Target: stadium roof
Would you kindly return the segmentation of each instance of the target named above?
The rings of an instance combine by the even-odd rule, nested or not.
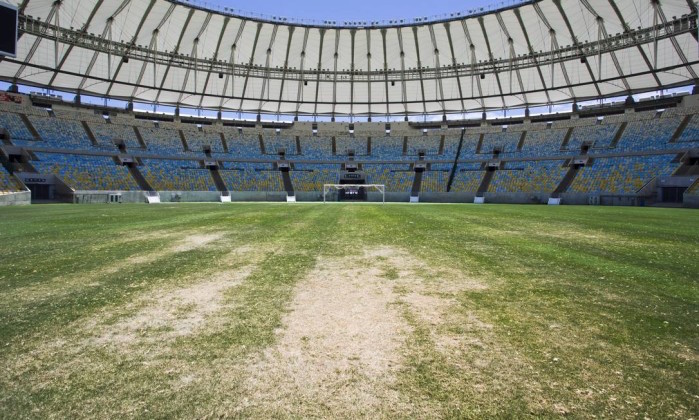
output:
[[[6,81],[132,101],[189,107],[288,115],[392,115],[459,112],[544,105],[622,95],[696,83],[699,71],[696,9],[692,0],[538,0],[480,14],[422,22],[356,22],[305,24],[248,17],[169,0],[24,0],[15,2],[21,10],[18,58],[0,61],[0,78]]]

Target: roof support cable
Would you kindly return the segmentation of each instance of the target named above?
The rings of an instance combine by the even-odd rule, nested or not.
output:
[[[603,30],[602,21],[601,17],[597,17],[598,31],[598,47],[597,45],[598,51],[598,80],[602,80],[602,52],[603,46],[602,42],[603,38]]]
[[[446,107],[444,96],[444,92],[443,88],[441,71],[440,54],[434,31],[434,26],[430,24],[429,29],[430,33],[434,51],[434,63],[436,82],[436,88],[439,95],[439,102],[441,106],[442,115],[445,113]]]
[[[158,38],[159,31],[160,30],[156,29],[153,31],[153,35],[151,43],[151,48],[153,52],[153,86],[157,86],[157,68]]]
[[[108,60],[107,61],[108,79],[112,79],[112,57],[111,48],[109,48],[107,52],[107,56]],[[107,36],[110,46],[113,42],[112,35],[113,17],[107,19]]]
[[[270,68],[272,52],[276,37],[279,26],[278,25],[274,25],[269,45],[266,53],[265,72],[265,76],[262,82],[262,86],[260,95],[260,99],[258,107],[258,113],[261,109],[265,101],[265,95],[267,95],[266,101],[269,101],[269,92],[268,85],[270,77]]]
[[[54,15],[54,22],[55,26],[54,31],[55,40],[54,45],[54,68],[58,68],[59,64],[59,51],[60,29],[60,7],[62,3],[59,1],[55,2],[56,11]]]
[[[300,76],[298,84],[297,94],[297,98],[296,115],[298,115],[301,105],[304,99],[304,91],[305,69],[305,65],[306,51],[308,43],[309,33],[309,28],[305,28],[302,49],[300,56]]]
[[[368,29],[366,29],[367,53],[367,73],[371,74],[372,70],[371,61],[372,57],[371,48],[371,31]],[[370,77],[367,84],[368,104],[368,112],[369,118],[371,118],[372,112],[371,107],[372,101],[372,97],[371,80]]]
[[[400,50],[401,68],[402,101],[404,109],[405,115],[408,116],[407,93],[406,88],[405,65],[405,55],[403,43],[402,32],[402,28],[398,27],[400,28],[396,28],[397,32]]]
[[[281,113],[281,108],[284,90],[286,82],[286,78],[289,65],[289,59],[293,37],[294,31],[296,27],[292,26],[287,27],[288,32],[287,43],[285,51],[285,58],[282,70],[281,82],[279,92],[279,99],[277,105],[277,114]],[[321,43],[322,41],[322,36],[325,30],[321,30]]]
[[[332,109],[333,121],[335,113],[337,102],[337,90],[338,68],[339,50],[340,34],[340,30],[336,28],[335,33],[335,49],[334,53],[333,82],[333,94]]]
[[[233,98],[234,98],[235,68],[235,61],[237,46],[247,22],[247,20],[242,20],[237,32],[236,37],[234,41],[231,46],[231,50],[229,59],[228,63],[229,71],[224,82],[223,93],[220,102],[219,108],[223,108],[224,103]],[[226,98],[225,94],[229,83],[230,78],[231,90],[230,98]]]
[[[390,102],[389,89],[388,70],[387,47],[387,31],[384,27],[382,30],[381,28],[383,51],[383,56],[384,58],[383,63],[383,67],[385,83],[386,112],[387,120],[390,113]]]
[[[669,38],[670,41],[674,48],[675,52],[689,74],[693,83],[699,78],[693,67],[689,62],[682,48],[676,38],[674,36]],[[662,5],[660,4],[659,0],[653,0],[655,6],[660,20],[661,24],[667,28],[672,22],[669,22],[662,9]],[[673,28],[672,31],[674,34],[677,30]]]
[[[659,17],[658,4],[656,0],[653,0],[651,3],[653,7],[653,16],[654,36],[654,43],[653,47],[654,51],[653,58],[653,69],[657,71],[658,55],[658,40],[659,32],[658,23]]]
[[[318,101],[320,90],[321,77],[323,57],[323,48],[326,29],[322,28],[320,31],[320,35],[319,52],[317,66],[316,83],[316,87],[314,105],[314,110],[313,112],[314,116],[317,116],[318,110]]]
[[[455,54],[454,46],[451,31],[451,27],[449,22],[445,22],[444,24],[450,49],[452,66],[455,70],[458,65],[457,60]],[[461,79],[458,75],[458,73],[455,73],[455,77],[457,84],[458,91],[459,97],[461,104],[461,109],[462,113],[465,113],[465,105],[463,92],[461,83]]]

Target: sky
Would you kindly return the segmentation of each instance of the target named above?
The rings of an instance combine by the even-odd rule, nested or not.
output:
[[[374,0],[351,0],[347,1],[333,0],[192,0],[192,2],[198,2],[204,5],[226,7],[238,10],[272,16],[278,16],[319,20],[349,21],[354,20],[370,21],[375,20],[388,20],[401,18],[430,17],[454,12],[465,11],[504,3],[509,4],[510,0]]]

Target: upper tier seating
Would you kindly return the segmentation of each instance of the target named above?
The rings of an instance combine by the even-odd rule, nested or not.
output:
[[[359,159],[367,155],[367,149],[368,141],[367,137],[354,137],[345,136],[341,137],[336,137],[336,154],[346,156],[347,154],[347,150],[354,150],[355,154]]]
[[[517,152],[517,146],[520,140],[522,133],[520,132],[511,132],[496,133],[489,133],[484,136],[483,143],[481,149],[481,154],[492,155],[495,149],[499,149],[501,152],[500,156],[507,155],[511,155]]]
[[[534,130],[528,131],[523,147],[520,153],[521,156],[532,157],[550,156],[552,155],[561,154],[560,149],[567,132],[567,129],[544,129],[542,130]]]
[[[617,124],[600,124],[598,125],[586,125],[574,128],[570,139],[567,146],[567,150],[577,153],[581,151],[582,146],[585,142],[592,143],[591,149],[604,149],[609,147],[618,131],[619,127]]]
[[[97,122],[92,122],[88,124],[99,144],[109,147],[114,148],[114,140],[123,140],[127,150],[132,151],[142,149],[134,131],[133,126],[112,123],[111,125],[103,121],[101,123]]]
[[[87,150],[92,148],[92,144],[80,121],[74,120],[60,119],[53,117],[28,116],[29,120],[40,135],[44,143],[43,147],[72,150]]]
[[[302,154],[296,157],[299,159],[308,160],[323,160],[327,161],[340,160],[346,160],[346,155],[344,150],[337,150],[337,155],[333,155],[332,150],[332,139],[328,137],[312,136],[300,137]]]
[[[199,154],[203,154],[206,147],[210,149],[212,154],[224,154],[225,152],[221,138],[219,134],[211,132],[201,131],[194,129],[187,130],[182,130],[191,153]]]
[[[489,186],[489,192],[505,193],[526,192],[533,192],[550,193],[554,191],[569,169],[562,166],[565,161],[522,161],[520,162],[506,162],[504,168],[496,171]]]
[[[35,153],[40,160],[31,162],[39,173],[56,175],[76,190],[103,191],[136,191],[140,189],[126,167],[118,165],[109,157],[62,154],[48,153]]]
[[[270,156],[267,156],[261,153],[258,135],[250,134],[239,135],[237,134],[226,134],[226,137],[229,154],[227,157],[231,157],[243,159],[270,159]]]
[[[139,130],[147,146],[149,152],[152,154],[168,156],[178,156],[185,155],[185,153],[179,133],[175,130],[151,127],[141,127]]]
[[[6,112],[0,112],[0,126],[8,131],[14,144],[19,144],[15,141],[24,140],[33,141],[34,138],[18,114]]]
[[[160,160],[148,159],[144,161],[144,165],[139,168],[144,176],[151,186],[157,191],[217,191],[209,169],[201,169],[197,161],[169,160]]]
[[[292,158],[298,154],[296,146],[296,139],[283,132],[282,133],[269,135],[263,137],[263,141],[265,146],[265,150],[268,155],[278,155],[279,150],[284,149],[287,158]]]
[[[424,135],[422,136],[416,136],[408,137],[407,146],[407,155],[416,158],[421,150],[424,150],[427,157],[435,158],[439,156],[439,148],[441,140],[441,136],[428,136]]]
[[[699,115],[693,115],[689,123],[685,129],[677,140],[678,143],[692,143],[692,147],[698,147],[699,139]]]
[[[379,137],[372,138],[371,155],[369,160],[415,160],[416,156],[410,157],[403,155],[403,144],[404,142],[403,137],[396,137],[392,136],[388,137],[385,136]]]
[[[592,193],[634,194],[655,177],[671,175],[679,165],[671,162],[676,155],[653,155],[651,156],[642,156],[595,159],[592,165],[581,168],[580,172],[569,188],[569,192]]]
[[[615,149],[618,151],[641,151],[683,148],[687,148],[687,143],[669,143],[674,133],[681,123],[681,118],[675,117],[663,117],[629,122]],[[687,136],[687,141],[692,138]],[[688,133],[686,129],[684,133]],[[699,141],[695,144],[699,145]]]
[[[467,159],[480,158],[484,157],[476,153],[479,141],[479,135],[468,133],[464,135],[463,143],[460,156],[460,159]],[[457,152],[455,150],[454,154]],[[458,142],[457,147],[458,149]]]

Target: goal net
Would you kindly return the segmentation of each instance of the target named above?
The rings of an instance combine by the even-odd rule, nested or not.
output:
[[[327,197],[329,193],[342,191],[343,190],[358,190],[363,187],[366,191],[376,191],[381,193],[382,197],[382,203],[385,204],[385,184],[324,184],[323,191],[323,202],[326,203]]]

